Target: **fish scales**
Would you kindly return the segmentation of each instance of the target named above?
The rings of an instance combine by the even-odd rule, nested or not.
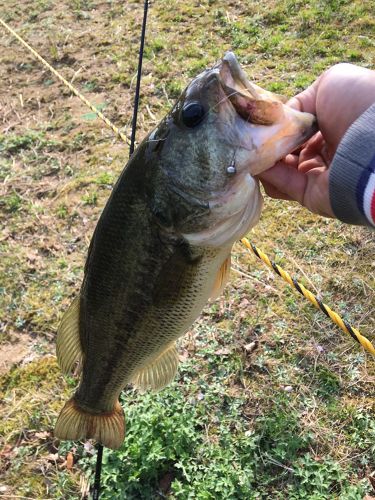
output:
[[[57,337],[57,358],[64,372],[71,372],[78,360],[82,369],[79,388],[60,413],[54,434],[63,439],[94,439],[111,448],[120,447],[125,431],[123,411],[118,402],[119,394],[129,382],[143,390],[157,390],[168,384],[176,373],[178,362],[175,340],[189,329],[209,299],[220,293],[229,275],[231,246],[258,221],[262,202],[258,183],[252,175],[269,167],[307,139],[314,131],[314,118],[310,115],[287,109],[277,97],[250,83],[246,78],[233,54],[229,53],[217,65],[197,76],[186,89],[170,113],[136,150],[115,186],[97,225],[90,245],[80,294],[63,317]]]
[[[143,182],[137,190],[129,179],[133,169],[140,175],[147,162],[137,160],[130,164],[121,179],[98,225],[88,259],[90,273],[86,274],[81,294],[81,343],[83,347],[88,370],[83,374],[82,383],[76,398],[80,405],[87,407],[95,404],[107,412],[113,405],[113,398],[108,398],[108,393],[113,394],[116,387],[120,391],[125,383],[130,380],[133,373],[158,354],[161,349],[189,327],[196,317],[196,310],[203,308],[217,271],[226,255],[222,250],[200,248],[190,249],[189,245],[160,238],[160,228],[155,224],[153,215],[147,205]],[[96,371],[96,379],[84,375]],[[127,260],[122,259],[126,250]],[[142,150],[137,154],[142,158]],[[97,336],[92,332],[101,332]],[[178,279],[178,287],[174,285]]]

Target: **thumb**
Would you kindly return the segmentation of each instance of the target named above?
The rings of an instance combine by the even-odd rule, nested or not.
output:
[[[316,115],[316,101],[317,93],[321,77],[319,77],[315,82],[306,89],[299,94],[291,98],[286,104],[291,107],[300,111],[312,113],[312,114]]]

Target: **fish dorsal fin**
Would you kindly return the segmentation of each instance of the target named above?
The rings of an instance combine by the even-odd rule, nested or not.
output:
[[[210,297],[211,300],[215,300],[222,292],[228,280],[230,275],[231,261],[231,254],[225,259],[218,272],[215,281]]]
[[[58,330],[56,344],[56,354],[58,363],[63,373],[68,374],[72,373],[76,362],[81,360],[82,356],[82,351],[79,334],[79,310],[80,298],[78,295],[73,301],[63,317]]]
[[[148,390],[157,391],[168,385],[173,379],[177,371],[179,360],[175,344],[172,344],[148,365],[138,371],[132,381],[132,382],[139,390],[144,391]]]

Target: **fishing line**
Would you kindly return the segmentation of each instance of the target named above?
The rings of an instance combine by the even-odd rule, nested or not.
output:
[[[119,137],[126,143],[129,143],[129,140],[124,133],[121,132],[102,112],[89,102],[80,92],[57,71],[35,50],[19,35],[4,21],[0,17],[0,24],[9,32],[25,47],[50,71],[75,95],[86,105]]]

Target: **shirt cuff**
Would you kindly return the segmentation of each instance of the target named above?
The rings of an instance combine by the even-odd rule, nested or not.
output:
[[[344,136],[339,145],[330,167],[329,186],[330,199],[333,211],[336,217],[342,221],[351,224],[375,226],[375,104],[373,104],[353,123]]]

